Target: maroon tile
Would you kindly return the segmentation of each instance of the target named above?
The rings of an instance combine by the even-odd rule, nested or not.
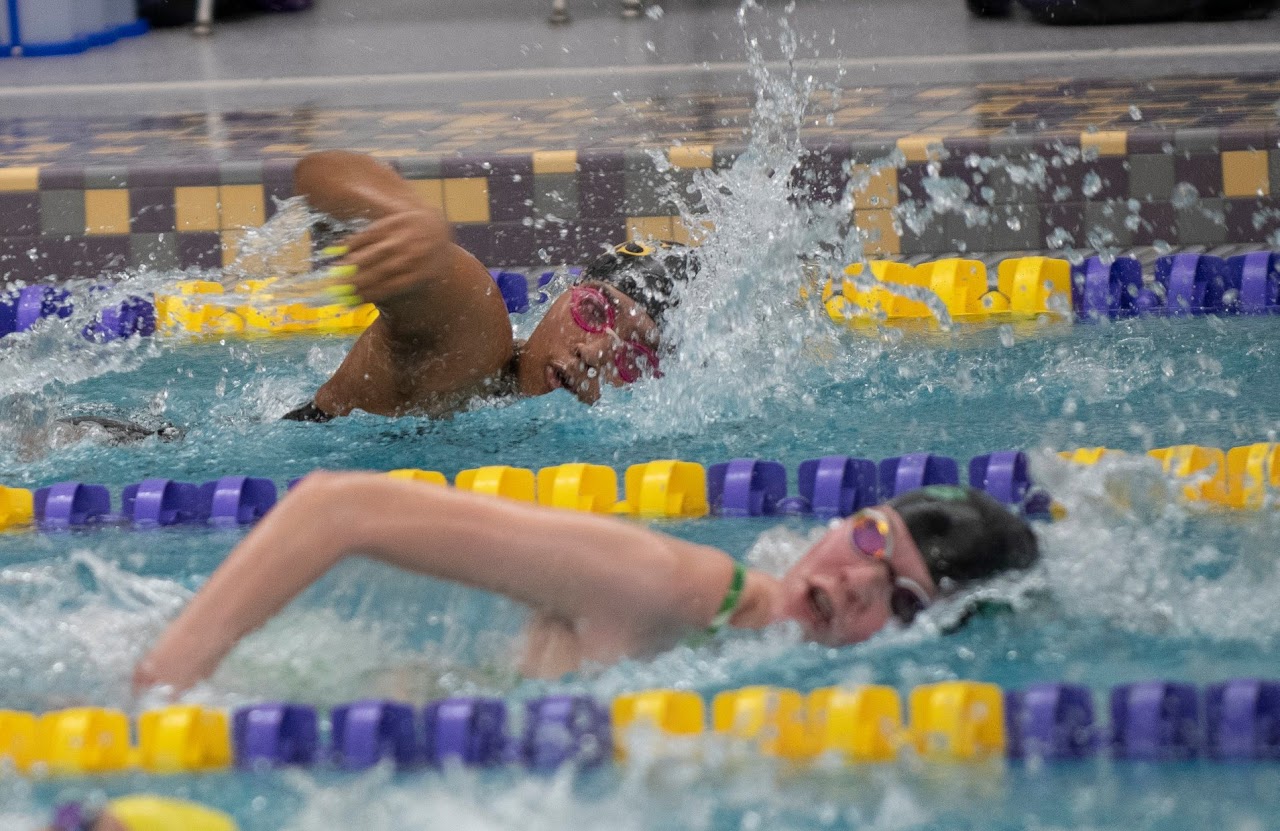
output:
[[[494,227],[486,224],[462,224],[454,226],[454,234],[455,242],[474,256],[485,266],[494,267],[511,263],[505,254],[498,247],[495,243]]]
[[[129,187],[129,200],[131,213],[130,227],[133,232],[148,233],[174,232],[176,227],[174,187],[150,186],[148,187]]]
[[[92,278],[107,274],[115,274],[129,267],[131,263],[130,235],[106,235],[102,236],[64,237],[45,237],[39,247],[40,255],[37,265],[43,276],[65,278]]]
[[[806,198],[818,203],[831,204],[839,202],[848,186],[849,180],[848,168],[849,150],[846,145],[811,151],[805,155],[793,173],[793,184],[798,187]]]
[[[41,251],[34,259],[29,252],[35,250],[39,253],[40,239],[36,237],[0,236],[0,287],[19,280],[29,282],[42,279],[49,275],[48,264]]]
[[[1268,148],[1268,138],[1266,126],[1233,126],[1220,128],[1220,151],[1264,150]]]
[[[1149,154],[1170,152],[1174,144],[1174,134],[1170,131],[1147,129],[1135,129],[1128,132],[1126,147],[1128,153],[1140,153]]]
[[[1046,204],[1041,206],[1040,215],[1041,239],[1048,240],[1052,248],[1081,247],[1085,245],[1085,231],[1084,206],[1082,202],[1064,202],[1055,204]]]
[[[488,176],[496,159],[471,156],[452,156],[441,159],[441,176],[448,178],[467,178]]]
[[[974,204],[989,205],[994,198],[994,190],[990,199],[983,195],[983,187],[991,188],[987,176],[980,168],[970,167],[965,157],[961,156],[948,159],[941,162],[940,176],[949,179],[957,179],[964,183],[969,189],[968,201]]]
[[[864,164],[871,164],[887,159],[895,153],[897,148],[895,143],[886,141],[856,140],[850,146],[851,158],[855,163]]]
[[[1088,200],[1099,200],[1127,198],[1129,194],[1129,173],[1123,157],[1101,157],[1079,164],[1082,170],[1081,195]]]
[[[604,219],[622,216],[625,197],[625,173],[620,169],[613,171],[589,172],[579,169],[577,182],[579,199],[579,215],[585,219]]]
[[[1136,245],[1151,245],[1157,241],[1176,242],[1178,237],[1177,222],[1177,212],[1171,203],[1160,201],[1142,202],[1138,212],[1139,219],[1138,226],[1132,231],[1131,244]]]
[[[1230,198],[1222,200],[1227,228],[1227,241],[1233,243],[1245,243],[1268,244],[1280,225],[1280,200],[1269,198]]]
[[[220,184],[220,169],[217,164],[209,163],[180,164],[164,165],[131,166],[128,173],[130,186],[156,187],[163,186],[175,187],[180,186],[207,186]]]
[[[59,190],[82,190],[86,188],[85,171],[82,166],[63,166],[59,167],[41,167],[39,172],[38,185],[39,189],[44,190],[52,189]]]
[[[898,183],[900,195],[900,200],[911,199],[926,199],[926,192],[924,186],[924,180],[929,177],[929,164],[924,162],[907,162],[898,169]]]
[[[490,252],[487,259],[481,258],[482,262],[492,266],[530,266],[540,261],[535,243],[533,227],[520,222],[506,222],[481,226],[487,233],[489,237]]]
[[[617,150],[584,149],[578,152],[578,174],[588,174],[622,172],[625,168],[625,151]]]
[[[1223,179],[1221,155],[1217,153],[1200,153],[1194,154],[1174,153],[1176,189],[1178,183],[1189,183],[1194,186],[1201,198],[1221,196]]]
[[[222,264],[222,242],[219,232],[178,232],[177,237],[177,246],[180,268],[192,268],[213,269],[220,268]]]
[[[490,215],[493,222],[517,222],[531,215],[533,196],[533,175],[532,158],[527,155],[502,157],[494,161],[489,172]]]
[[[0,236],[26,236],[39,234],[41,226],[40,207],[40,192],[0,192]]]
[[[945,138],[943,142],[944,149],[948,151],[952,159],[964,159],[970,155],[977,155],[981,157],[991,156],[991,141],[989,137],[957,137],[955,138]]]

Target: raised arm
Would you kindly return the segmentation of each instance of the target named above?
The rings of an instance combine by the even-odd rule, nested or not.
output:
[[[165,684],[184,689],[212,673],[237,641],[263,624],[346,555],[358,554],[409,570],[503,594],[531,606],[541,614],[568,622],[584,637],[609,640],[621,654],[652,647],[684,628],[705,626],[716,611],[730,579],[732,560],[720,550],[683,541],[630,522],[583,513],[554,510],[371,474],[313,474],[301,483],[238,545],[136,669],[135,689]]]
[[[427,204],[397,172],[372,157],[352,152],[332,150],[309,155],[299,162],[293,176],[294,189],[315,209],[343,220],[366,219],[370,226],[343,241],[350,251],[336,265],[356,265],[357,271],[351,281],[362,299],[378,305],[384,327],[399,347],[445,351],[461,342],[484,343],[511,337],[505,305],[483,265],[454,242],[447,218],[435,207]]]

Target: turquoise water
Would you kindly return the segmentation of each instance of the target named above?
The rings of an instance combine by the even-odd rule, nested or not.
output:
[[[224,705],[280,697],[324,706],[373,694],[420,701],[450,693],[493,692],[514,701],[551,690],[579,690],[605,699],[627,690],[676,685],[712,694],[753,683],[804,689],[870,681],[902,688],[949,678],[973,678],[1012,687],[1043,679],[1083,682],[1103,696],[1112,684],[1159,677],[1206,683],[1234,677],[1277,675],[1280,518],[1275,511],[1227,513],[1188,508],[1171,499],[1154,463],[1137,456],[1085,469],[1062,464],[1050,451],[1097,444],[1132,452],[1183,442],[1223,447],[1274,439],[1280,427],[1280,394],[1271,379],[1280,348],[1271,320],[1147,320],[1088,326],[1047,323],[1016,329],[840,333],[795,310],[796,320],[820,334],[779,359],[787,374],[748,361],[732,379],[707,376],[707,366],[676,365],[664,380],[610,394],[591,409],[561,392],[540,399],[482,404],[447,421],[353,417],[326,425],[281,423],[277,416],[308,397],[346,351],[345,338],[81,346],[55,329],[0,345],[0,367],[28,379],[28,389],[5,397],[0,464],[7,485],[35,487],[70,478],[119,486],[154,475],[199,481],[234,472],[286,480],[314,469],[419,467],[446,472],[492,463],[537,468],[573,460],[625,466],[668,456],[709,464],[740,456],[778,459],[792,472],[803,459],[836,452],[874,458],[927,449],[960,459],[1007,447],[1033,451],[1035,475],[1069,508],[1068,520],[1038,527],[1046,562],[1033,574],[990,590],[1012,607],[942,635],[956,609],[944,607],[910,630],[885,632],[864,644],[834,650],[799,642],[786,627],[571,677],[558,684],[520,682],[507,654],[524,613],[504,601],[360,562],[344,564],[239,649],[195,699]],[[331,828],[334,815],[373,828],[546,826],[586,825],[646,828],[1040,828],[1266,828],[1280,800],[1275,766],[1121,765],[1100,763],[1036,767],[903,765],[803,773],[765,763],[637,766],[552,780],[519,772],[344,776],[324,772],[39,783],[0,779],[0,803],[26,828],[53,799],[101,788],[111,793],[142,789],[189,795],[233,811],[248,828]],[[133,661],[240,537],[237,531],[103,529],[75,534],[0,534],[0,706],[36,710],[86,703],[135,708],[126,686]],[[715,544],[766,568],[783,568],[821,525],[804,519],[708,520],[659,524],[681,537]],[[88,438],[37,451],[48,417],[87,410],[175,423],[187,431],[183,441],[112,448]],[[62,370],[35,379],[40,359]]]

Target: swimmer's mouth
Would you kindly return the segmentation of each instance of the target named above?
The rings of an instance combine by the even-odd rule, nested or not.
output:
[[[810,610],[815,620],[824,628],[829,628],[834,618],[834,608],[829,595],[823,589],[811,585],[806,595]]]
[[[567,389],[572,391],[574,387],[571,380],[562,368],[552,365],[547,366],[547,379],[552,391],[562,388]]]

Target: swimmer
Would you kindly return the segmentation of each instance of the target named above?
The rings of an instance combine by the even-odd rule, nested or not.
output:
[[[834,646],[861,642],[890,624],[908,626],[923,609],[971,584],[1009,570],[1029,568],[1038,558],[1037,540],[1027,522],[978,489],[936,486],[914,491],[835,523],[781,578],[743,567],[718,548],[689,542],[619,518],[543,507],[367,473],[317,473],[305,478],[243,539],[134,669],[135,692],[166,685],[179,693],[211,675],[236,643],[266,622],[346,556],[363,556],[403,569],[505,595],[531,608],[518,669],[528,677],[555,678],[580,669],[655,654],[692,636],[699,639],[724,627],[758,629],[784,621],[796,621],[807,639]]]
[[[137,795],[113,800],[98,810],[79,802],[61,804],[55,811],[53,821],[46,831],[237,831],[237,825],[227,814],[190,802],[146,795]]]
[[[587,404],[598,400],[602,384],[620,386],[657,373],[664,313],[675,304],[674,286],[689,276],[688,248],[627,243],[601,255],[571,288],[552,301],[539,325],[523,343],[514,340],[508,312],[496,284],[480,261],[453,242],[451,226],[439,210],[427,204],[400,174],[369,156],[346,151],[324,151],[305,156],[295,168],[294,189],[314,210],[343,222],[368,223],[340,243],[347,252],[332,264],[338,273],[350,273],[348,296],[378,306],[379,317],[360,337],[338,369],[311,400],[283,417],[290,420],[325,421],[357,410],[391,416],[414,414],[441,416],[455,412],[474,397],[539,396],[563,388]]]

